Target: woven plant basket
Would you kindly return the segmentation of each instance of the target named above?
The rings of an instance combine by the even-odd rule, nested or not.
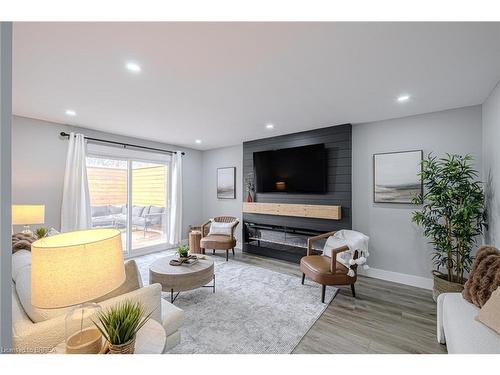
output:
[[[109,343],[109,354],[133,354],[135,349],[135,336],[134,338],[128,341],[127,343],[116,345]]]
[[[435,302],[437,302],[437,298],[440,294],[445,293],[460,293],[464,290],[464,285],[462,284],[448,281],[446,275],[441,273],[437,271],[433,271],[433,298]]]

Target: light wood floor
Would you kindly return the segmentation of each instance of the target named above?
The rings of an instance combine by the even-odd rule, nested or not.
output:
[[[356,298],[352,297],[349,287],[341,287],[339,293],[293,351],[295,353],[446,353],[446,347],[436,342],[436,307],[430,291],[418,288],[366,277],[359,277],[356,286]],[[298,265],[245,253],[237,252],[235,259],[246,263],[297,276],[297,282],[300,282],[300,271]],[[218,252],[219,256],[224,257],[223,252]]]

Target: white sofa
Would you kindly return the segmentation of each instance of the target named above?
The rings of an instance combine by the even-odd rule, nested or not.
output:
[[[31,253],[23,249],[13,254],[12,279],[12,318],[13,348],[15,353],[46,353],[65,340],[65,321],[66,309],[49,310],[45,309],[37,309],[30,306],[31,311],[27,314],[21,301],[26,305],[30,299],[31,278]],[[112,306],[118,302],[127,299],[143,302],[146,311],[154,311],[152,318],[162,324],[166,331],[167,339],[164,352],[168,351],[180,342],[180,334],[179,330],[184,321],[184,312],[161,297],[161,286],[157,284],[142,287],[142,282],[139,275],[137,281],[139,288],[127,293],[99,302],[103,309]],[[37,323],[30,319],[29,314],[37,317]]]
[[[443,293],[438,296],[437,305],[437,334],[438,342],[446,345],[449,354],[472,354],[476,353],[485,354],[496,354],[500,353],[500,335],[474,319],[479,313],[479,308],[465,300],[460,293]]]

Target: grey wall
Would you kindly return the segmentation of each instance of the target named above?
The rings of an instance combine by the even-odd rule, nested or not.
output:
[[[500,248],[500,148],[499,144],[500,138],[500,81],[482,106],[483,134],[483,164],[484,178],[486,182],[486,199],[487,203],[489,228],[485,237],[485,242]]]
[[[327,155],[328,185],[326,194],[299,194],[277,193],[256,193],[256,202],[273,203],[285,203],[331,205],[340,205],[342,209],[342,220],[333,220],[251,214],[244,214],[244,220],[261,224],[284,225],[289,227],[321,231],[330,231],[340,229],[351,229],[351,135],[352,131],[350,123],[302,132],[267,138],[243,143],[243,177],[253,172],[253,152],[318,144],[324,143]]]
[[[0,354],[10,349],[12,342],[11,289],[11,171],[11,119],[12,97],[12,23],[8,22],[0,22]]]
[[[78,131],[88,136],[137,144],[145,146],[185,151],[187,155],[183,156],[183,238],[186,238],[188,224],[197,223],[202,220],[202,189],[200,178],[202,171],[202,152],[170,145],[111,134],[38,120],[14,116],[12,140],[13,150],[13,178],[12,182],[13,200],[14,204],[44,204],[46,209],[46,226],[60,227],[60,211],[62,198],[63,180],[68,141],[59,137],[61,131]]]
[[[372,155],[375,153],[422,149],[425,155],[431,151],[438,155],[446,153],[472,154],[475,159],[477,169],[481,172],[482,145],[481,106],[469,107],[421,115],[379,122],[353,125],[353,174],[352,178],[353,190],[353,229],[366,233],[370,238],[371,253],[369,263],[375,270],[369,271],[374,275],[378,269],[422,277],[429,278],[432,267],[430,255],[430,248],[420,229],[410,222],[410,214],[416,207],[410,205],[392,204],[373,204],[373,184]]]
[[[203,215],[204,221],[215,216],[227,215],[236,217],[241,220],[242,216],[242,160],[243,148],[241,144],[237,146],[229,147],[211,150],[203,152],[203,160],[202,164],[203,174]],[[217,169],[222,167],[236,167],[236,199],[218,199],[216,189]],[[237,227],[237,238],[240,246],[241,241],[242,223]]]

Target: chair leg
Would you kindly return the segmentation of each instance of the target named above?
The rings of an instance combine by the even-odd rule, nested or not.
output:
[[[302,285],[304,285],[305,279],[305,273],[302,273],[302,283],[301,281]]]
[[[326,285],[322,285],[322,291],[321,300],[323,304],[325,300]]]
[[[229,250],[226,250],[226,261],[228,261]]]
[[[215,255],[215,249],[213,249],[213,255]]]
[[[233,247],[232,250],[233,258],[235,255],[235,251]]]
[[[355,299],[356,295],[355,292],[355,288],[354,284],[351,284],[351,287],[352,295]]]
[[[205,249],[203,248],[201,248],[201,253],[204,254],[205,254]]]

